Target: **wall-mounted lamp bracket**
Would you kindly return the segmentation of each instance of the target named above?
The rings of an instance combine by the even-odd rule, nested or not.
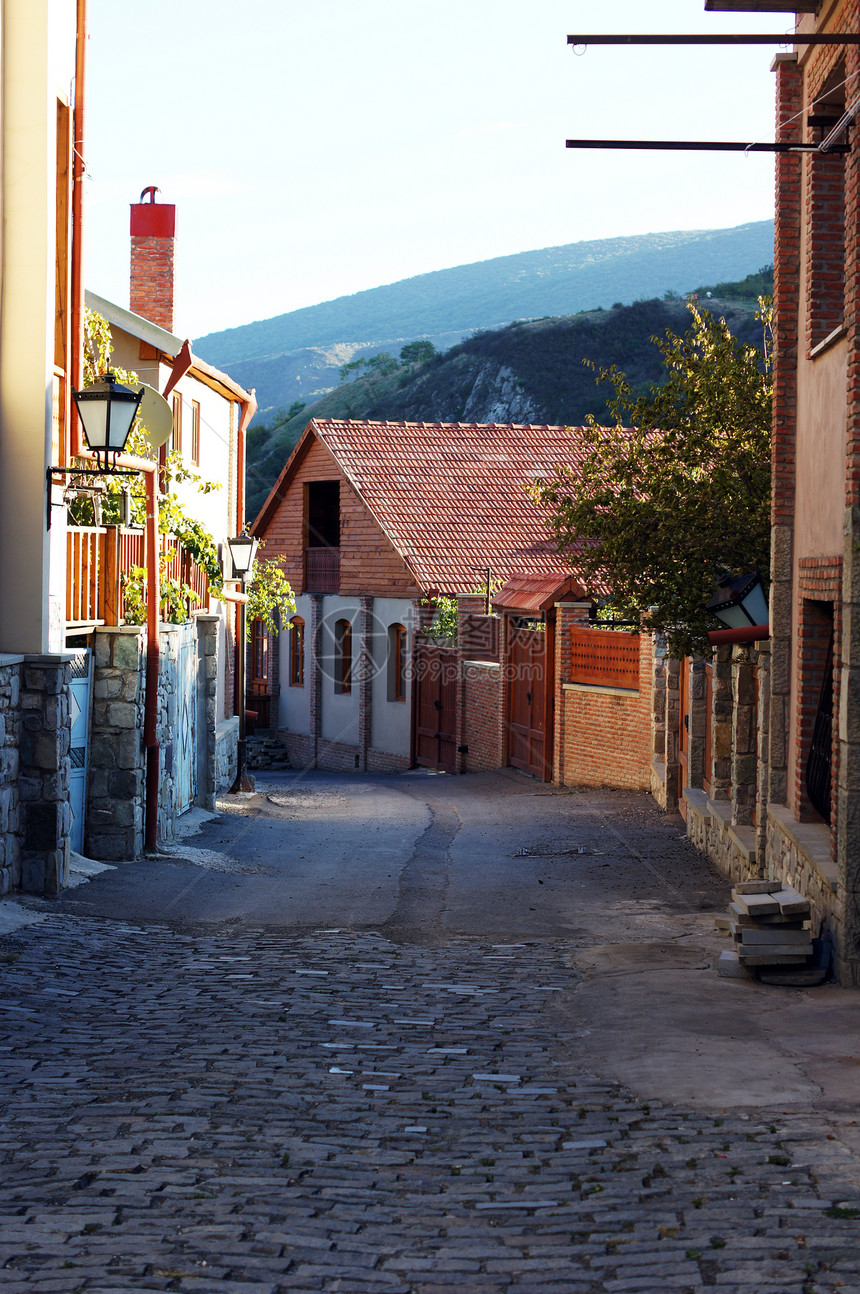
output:
[[[52,507],[59,507],[66,506],[62,502],[54,503],[52,496],[53,477],[57,475],[91,477],[111,476],[128,477],[135,477],[140,474],[134,470],[124,469],[92,469],[63,467],[51,465],[46,469],[47,493],[46,521],[48,531],[52,525]]]

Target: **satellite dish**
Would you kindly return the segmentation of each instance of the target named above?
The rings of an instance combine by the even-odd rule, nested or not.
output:
[[[138,382],[135,389],[143,389],[143,395],[139,409],[139,417],[145,431],[147,439],[152,448],[157,449],[167,443],[173,431],[173,414],[169,402],[156,390],[147,384]]]

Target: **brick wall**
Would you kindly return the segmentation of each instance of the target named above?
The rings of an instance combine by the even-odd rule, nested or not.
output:
[[[556,738],[556,780],[565,785],[611,786],[649,791],[651,784],[653,639],[649,634],[640,634],[640,685],[638,690],[571,684],[564,677],[571,667],[564,650],[566,620],[560,607],[557,647]]]
[[[463,664],[463,733],[464,743],[468,748],[464,762],[465,772],[486,771],[503,767],[506,762],[504,735],[504,696],[503,673],[500,664],[467,660]]]
[[[266,542],[266,557],[282,559],[286,576],[296,592],[302,591],[304,579],[304,487],[311,481],[340,480],[340,593],[346,596],[418,597],[421,593],[406,566],[345,477],[328,449],[317,438],[312,438],[290,482],[285,495],[261,536]]]

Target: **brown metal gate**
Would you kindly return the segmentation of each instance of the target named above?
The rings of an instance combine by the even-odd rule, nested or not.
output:
[[[547,777],[547,759],[551,752],[547,749],[546,698],[545,678],[546,668],[547,631],[520,628],[512,620],[509,637],[508,730],[508,761],[510,765],[533,774],[543,779]]]
[[[452,773],[456,772],[457,731],[458,657],[455,650],[438,647],[432,644],[422,643],[416,646],[415,669],[416,720],[415,725],[415,761],[417,765]]]

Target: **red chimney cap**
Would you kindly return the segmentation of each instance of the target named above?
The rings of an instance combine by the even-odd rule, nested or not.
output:
[[[148,186],[141,192],[139,204],[131,204],[130,231],[132,237],[148,237],[171,239],[175,236],[175,205],[158,203],[154,197],[161,190],[156,186]],[[149,196],[149,202],[143,201]]]

